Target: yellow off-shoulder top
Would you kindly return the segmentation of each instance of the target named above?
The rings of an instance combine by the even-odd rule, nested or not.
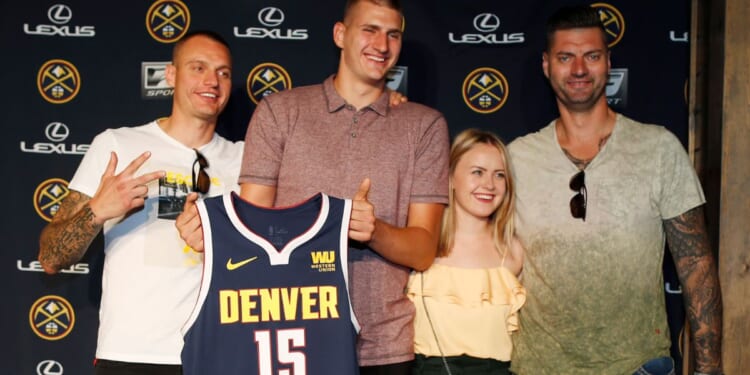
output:
[[[491,358],[502,361],[509,361],[512,348],[510,335],[518,329],[518,312],[526,299],[526,291],[513,273],[503,266],[492,268],[461,268],[435,263],[425,272],[412,272],[406,292],[416,307],[415,328],[415,353],[427,356],[442,356],[436,341],[436,336],[442,351],[442,355],[449,356],[467,355],[478,358]]]

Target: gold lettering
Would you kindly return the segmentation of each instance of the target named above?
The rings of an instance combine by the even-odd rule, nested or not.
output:
[[[296,316],[298,297],[298,287],[293,287],[291,288],[282,288],[282,300],[284,308],[284,318],[288,321],[292,320],[296,320]]]
[[[318,313],[311,310],[317,304],[317,300],[312,295],[317,292],[318,287],[300,287],[300,292],[302,299],[302,320],[313,319],[318,319]]]
[[[311,253],[312,264],[333,263],[335,260],[335,251],[315,251]]]
[[[337,308],[338,301],[337,290],[334,286],[321,286],[319,291],[320,319],[339,318],[339,314]]]
[[[338,289],[334,286],[307,286],[303,287],[268,288],[232,290],[219,290],[219,319],[222,324],[243,323],[252,323],[274,321],[282,321],[325,319],[338,319],[340,315],[338,309]]]
[[[261,321],[280,321],[280,309],[279,292],[279,288],[273,288],[271,289],[260,289],[260,303],[261,315],[260,317]]]
[[[253,310],[257,307],[257,302],[250,298],[258,295],[258,289],[244,289],[239,291],[240,298],[241,314],[241,319],[243,323],[247,323],[258,322],[260,318],[256,315],[253,315]]]
[[[237,291],[233,290],[221,290],[219,293],[220,319],[220,323],[223,324],[236,323],[239,319],[239,306],[238,295]]]

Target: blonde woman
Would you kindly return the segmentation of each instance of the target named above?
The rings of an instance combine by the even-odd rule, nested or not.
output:
[[[525,291],[517,279],[522,267],[524,249],[514,235],[514,187],[506,147],[495,134],[475,129],[468,129],[459,134],[451,146],[449,205],[444,214],[438,257],[428,271],[412,273],[407,291],[416,308],[415,329],[415,343],[416,361],[413,374],[507,374],[512,346],[510,336],[517,328],[517,312],[525,301]]]

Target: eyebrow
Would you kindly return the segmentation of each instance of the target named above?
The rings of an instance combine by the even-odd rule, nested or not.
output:
[[[606,53],[606,49],[593,49],[595,50],[590,50],[583,53],[583,55],[588,55],[596,53]],[[556,56],[561,55],[569,55],[574,56],[577,54],[575,53],[570,51],[564,50],[562,50],[555,53]]]
[[[208,61],[207,61],[203,59],[198,58],[186,61],[185,60],[185,64],[191,64],[196,63],[209,66],[210,65]],[[232,66],[230,65],[224,64],[217,67],[216,66],[216,70],[227,69],[232,70]]]
[[[387,28],[384,26],[377,24],[367,23],[365,23],[358,26],[361,28],[365,28],[367,27],[385,31],[387,33],[394,33],[403,34],[403,32],[400,27],[398,28]]]
[[[478,165],[473,165],[470,167],[480,169],[485,171],[489,170],[488,169]],[[502,169],[496,169],[492,171],[494,172],[503,171],[503,173],[506,169],[504,168],[500,168]]]

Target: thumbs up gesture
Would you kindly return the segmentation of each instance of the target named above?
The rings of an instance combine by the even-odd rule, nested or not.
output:
[[[375,225],[376,219],[374,211],[374,206],[369,202],[368,198],[371,182],[369,178],[365,178],[360,185],[359,188],[352,201],[352,209],[349,227],[349,237],[350,239],[365,243],[372,239],[375,229]]]

